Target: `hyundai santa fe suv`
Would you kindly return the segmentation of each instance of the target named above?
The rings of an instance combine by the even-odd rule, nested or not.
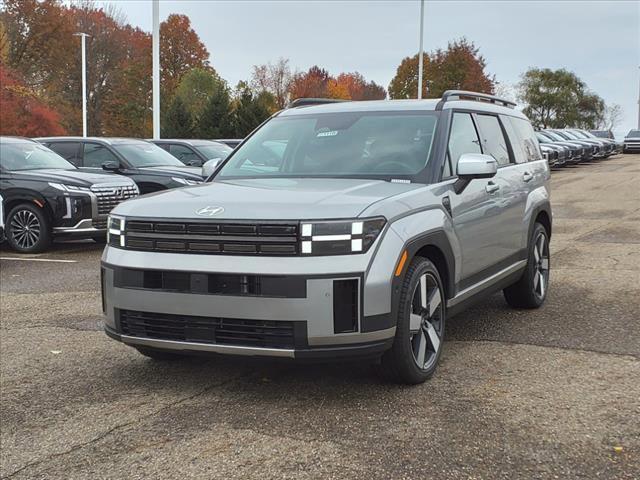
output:
[[[45,146],[26,138],[0,137],[0,192],[4,206],[0,211],[0,225],[4,225],[8,244],[13,250],[23,253],[37,253],[45,250],[54,239],[66,237],[81,238],[91,238],[103,244],[106,238],[107,217],[112,208],[124,200],[138,196],[139,192],[135,183],[125,176],[83,172]]]
[[[306,359],[373,358],[384,376],[408,384],[421,383],[432,375],[440,359],[447,320],[476,300],[501,290],[510,306],[534,309],[542,305],[548,293],[551,225],[549,170],[529,121],[509,101],[473,92],[448,91],[438,100],[363,101],[292,107],[277,113],[239,146],[214,172],[204,184],[141,197],[118,206],[110,217],[109,240],[102,257],[102,284],[106,334],[155,359],[169,359],[196,352]]]

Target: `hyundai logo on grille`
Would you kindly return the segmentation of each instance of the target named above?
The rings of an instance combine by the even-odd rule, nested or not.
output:
[[[121,187],[116,187],[118,188],[114,188],[113,193],[114,196],[119,199],[124,198],[124,189]]]
[[[224,208],[219,206],[207,206],[200,209],[195,212],[197,215],[204,216],[209,216],[209,217],[220,214],[224,212]]]

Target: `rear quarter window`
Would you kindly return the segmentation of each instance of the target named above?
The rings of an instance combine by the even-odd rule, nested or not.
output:
[[[539,143],[533,128],[529,121],[519,118],[502,116],[503,123],[507,131],[516,159],[516,163],[522,163],[540,160],[542,159]]]

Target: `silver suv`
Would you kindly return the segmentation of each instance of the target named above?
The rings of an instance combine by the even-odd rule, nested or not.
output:
[[[473,92],[449,91],[439,100],[368,101],[318,104],[306,100],[278,113],[249,136],[215,171],[206,184],[149,195],[119,205],[111,214],[108,243],[102,258],[102,281],[106,334],[155,359],[170,359],[197,351],[239,355],[329,359],[349,357],[374,357],[382,374],[401,383],[421,383],[433,374],[442,351],[446,321],[474,301],[502,289],[509,304],[520,309],[541,307],[548,292],[551,225],[549,170],[529,121],[509,101]]]

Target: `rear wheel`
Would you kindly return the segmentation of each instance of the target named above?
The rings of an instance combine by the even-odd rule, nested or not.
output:
[[[396,334],[392,348],[384,354],[381,364],[381,373],[388,379],[399,383],[414,384],[422,383],[434,374],[441,354],[444,335],[446,314],[444,290],[438,270],[432,262],[422,257],[416,257],[408,268],[403,283],[398,314]]]
[[[139,346],[140,347],[135,347],[138,352],[145,356],[158,361],[171,361],[183,359],[184,355],[179,354],[168,351],[147,347]]]
[[[550,273],[550,260],[549,239],[548,234],[544,226],[537,222],[534,227],[530,241],[528,261],[526,268],[520,280],[503,290],[504,296],[509,305],[516,308],[539,308],[544,302],[547,296]]]
[[[51,242],[51,231],[49,222],[43,211],[39,208],[33,205],[25,203],[15,207],[9,212],[6,222],[6,233],[7,241],[13,250],[23,253],[38,253],[43,251],[48,248]]]

